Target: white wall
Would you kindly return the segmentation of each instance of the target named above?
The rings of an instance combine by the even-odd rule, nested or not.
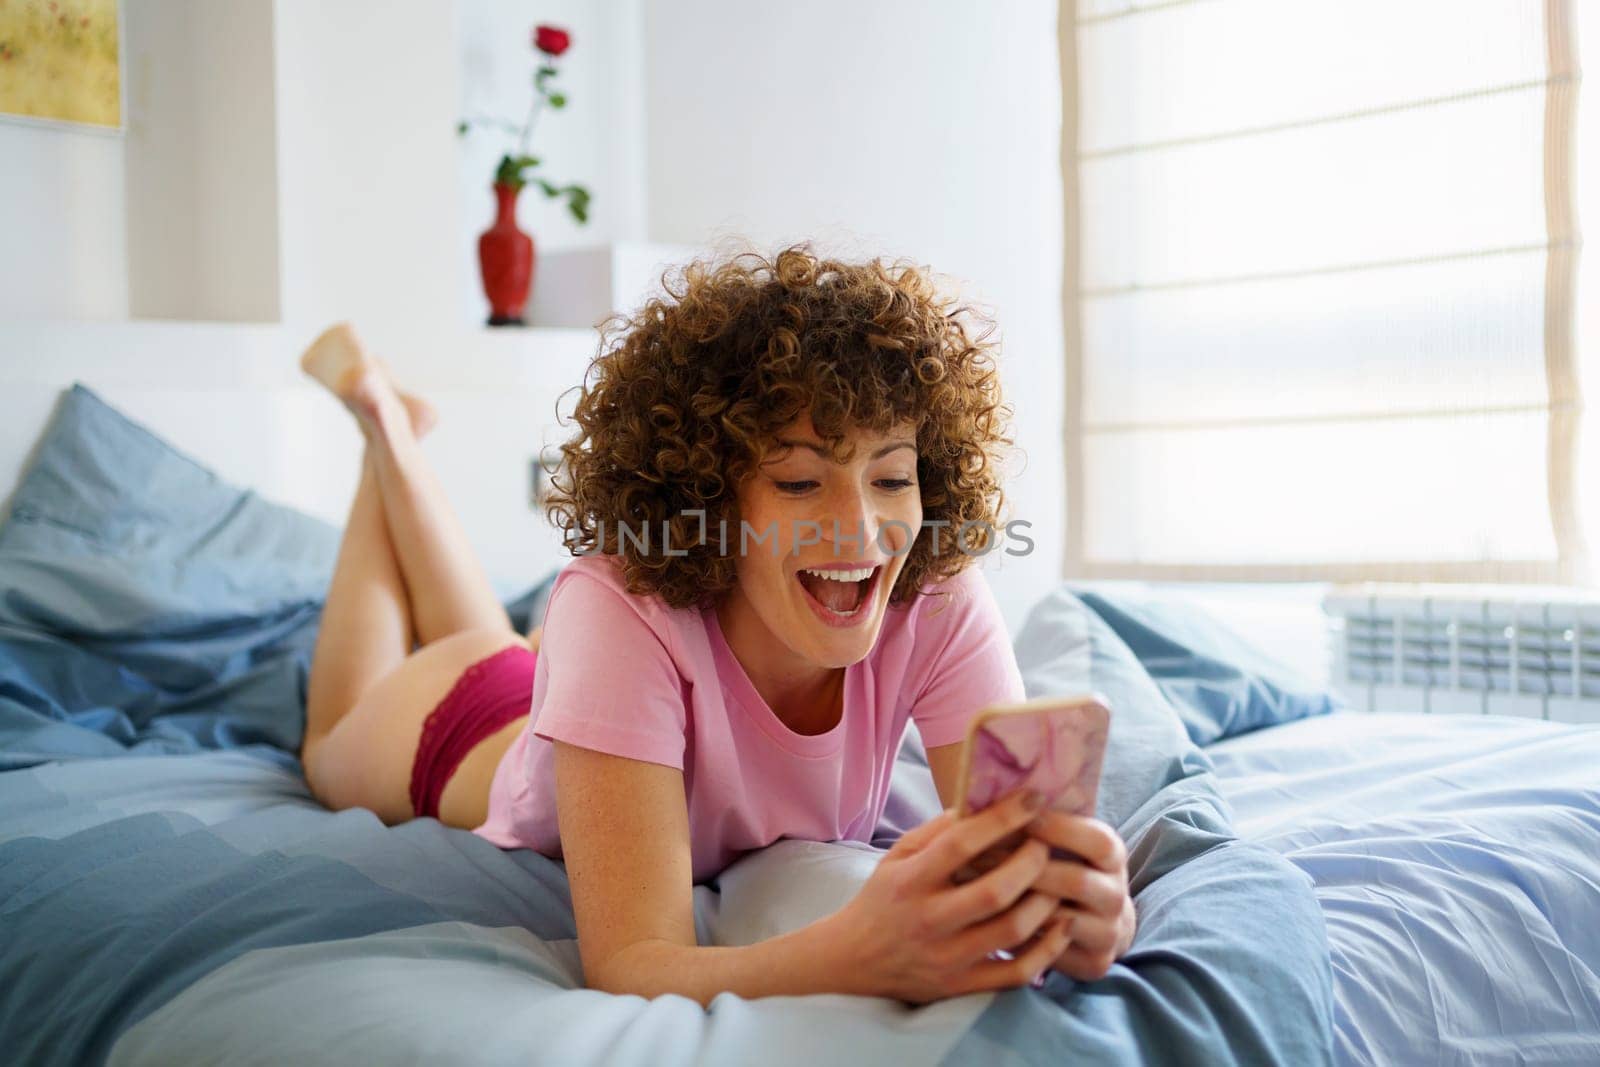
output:
[[[225,7],[208,0],[143,0],[124,6],[121,23],[125,130],[111,131],[80,125],[0,120],[0,293],[2,317],[107,320],[162,318],[273,321],[278,317],[277,205],[271,34],[273,0],[233,0]]]
[[[342,0],[334,5],[316,0],[276,0],[278,180],[283,264],[283,320],[308,325],[352,318],[381,348],[412,347],[419,334],[431,340],[454,331],[457,321],[452,308],[454,248],[460,228],[456,214],[454,151],[456,63],[453,10],[435,0]]]
[[[299,351],[329,322],[349,318],[405,382],[436,400],[444,419],[426,446],[489,572],[508,588],[541,575],[557,558],[555,533],[527,503],[529,460],[552,439],[556,394],[578,380],[595,344],[589,331],[491,331],[466,324],[459,302],[459,249],[467,238],[457,212],[458,47],[455,6],[426,0],[247,0],[270,5],[272,35],[256,56],[272,62],[264,127],[229,130],[276,146],[270,174],[279,224],[257,211],[239,219],[240,248],[268,242],[248,234],[264,223],[273,233],[273,275],[282,279],[277,321],[260,324],[135,321],[129,318],[122,139],[73,131],[2,127],[31,151],[0,155],[0,189],[20,193],[0,200],[0,226],[46,244],[46,257],[28,258],[0,241],[0,300],[0,414],[28,432],[0,434],[0,497],[47,412],[43,399],[76,378],[101,389],[223,474],[334,521],[341,520],[358,474],[360,441],[346,417],[294,368]],[[208,0],[160,0],[123,9],[155,39],[178,47],[215,12],[229,10],[241,35],[259,24]],[[230,180],[211,180],[235,162],[197,140],[176,139],[162,156],[174,184],[228,188]],[[184,252],[204,225],[200,213],[165,230],[171,253],[157,271],[199,268]],[[110,278],[92,292],[98,302],[43,299],[97,280],[97,266]],[[194,72],[160,67],[160,82],[129,72],[129,85],[178,86]],[[242,388],[225,396],[214,373],[186,387],[196,368],[216,369]],[[165,19],[184,2],[209,5],[196,19]],[[203,104],[192,100],[168,116],[204,131],[191,117]],[[80,202],[91,190],[106,206],[86,211]]]
[[[1056,49],[1056,5],[1050,0],[1021,0],[980,6],[961,0],[815,1],[803,4],[754,4],[733,0],[677,0],[645,8],[649,236],[656,241],[702,245],[724,236],[745,234],[763,247],[797,238],[822,237],[826,246],[869,255],[908,256],[965,281],[965,291],[992,303],[1003,332],[1003,374],[1021,452],[1008,492],[1015,517],[1031,521],[1034,549],[1024,558],[985,557],[986,573],[1014,628],[1045,586],[1059,580],[1064,531],[1062,428],[1060,90]]]
[[[454,129],[461,114],[493,109],[519,121],[532,87],[528,31],[537,20],[570,26],[575,44],[560,64],[571,107],[542,117],[533,145],[557,179],[584,181],[595,195],[592,225],[579,229],[556,203],[525,195],[520,220],[545,250],[632,239],[701,247],[732,233],[766,244],[808,236],[859,255],[906,255],[963,280],[968,294],[991,302],[1004,331],[1003,370],[1022,455],[1010,486],[1012,514],[1033,523],[1034,552],[1026,558],[990,557],[985,566],[1012,624],[1057,574],[1061,550],[1060,203],[1054,3],[1024,0],[979,9],[964,0],[751,4],[728,0],[455,0],[248,0],[258,21],[270,2],[272,100],[241,117],[243,134],[274,144],[277,226],[263,210],[241,220],[264,249],[275,229],[278,326],[240,339],[250,351],[292,355],[329,321],[348,318],[401,370],[450,389],[452,367],[507,368],[543,389],[572,371],[580,335],[554,341],[479,328],[485,311],[475,272],[475,237],[489,219],[488,181],[504,143],[478,133],[464,143]],[[90,330],[40,320],[126,319],[130,313],[122,140],[104,135],[0,125],[0,225],[22,239],[0,243],[0,359],[32,358],[44,339],[61,354],[125,343],[129,351],[197,360],[232,336],[227,327],[200,331],[154,323]],[[455,493],[484,552],[513,567],[528,531],[505,528],[503,487],[523,486],[526,458],[542,442],[545,412],[493,440],[493,475],[460,475]],[[452,429],[442,429],[435,450],[469,471],[475,418],[463,392]],[[230,164],[202,147],[188,153],[196,186],[227,187]],[[305,472],[339,484],[313,498],[343,499],[343,466]],[[142,59],[126,75],[136,115]],[[202,142],[224,137],[217,122],[196,122]],[[547,366],[540,352],[554,342],[564,354]],[[222,76],[228,67],[213,63],[195,76]],[[186,260],[174,253],[164,269],[177,272]],[[129,19],[156,8],[125,5]]]
[[[129,313],[123,178],[123,143],[119,135],[94,130],[0,120],[0,233],[0,319],[30,316],[93,319],[122,319]]]

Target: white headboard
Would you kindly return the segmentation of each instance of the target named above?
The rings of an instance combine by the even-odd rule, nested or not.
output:
[[[0,515],[7,513],[16,482],[66,388],[79,381],[114,406],[234,483],[342,526],[359,471],[361,440],[348,413],[298,370],[298,356],[317,330],[199,322],[0,322]],[[507,593],[528,585],[563,559],[556,532],[530,504],[530,466],[540,449],[568,436],[556,419],[557,397],[580,381],[598,342],[594,331],[577,329],[488,330],[484,328],[427,348],[430,356],[383,352],[403,385],[430,397],[442,418],[424,446],[496,584]],[[570,413],[572,397],[560,409]]]

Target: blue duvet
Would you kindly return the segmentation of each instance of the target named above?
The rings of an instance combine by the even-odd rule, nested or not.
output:
[[[1118,708],[1101,810],[1127,837],[1141,929],[1131,952],[1101,981],[1084,984],[1054,974],[1044,988],[953,999],[917,1009],[874,997],[718,998],[708,1013],[684,997],[616,997],[583,989],[562,866],[530,851],[505,851],[427,818],[388,829],[364,809],[331,814],[312,801],[297,771],[261,745],[172,756],[66,759],[0,774],[0,910],[8,934],[0,958],[0,1044],[25,1063],[368,1062],[424,1058],[476,1063],[580,1063],[1053,1062],[1062,1056],[1124,1062],[1327,1062],[1331,1054],[1331,979],[1322,921],[1309,878],[1270,849],[1236,839],[1207,762],[1131,655],[1089,610],[1064,591],[1045,605],[1025,634],[1029,688],[1095,685]],[[869,873],[876,851],[842,844],[785,841],[751,854],[694,895],[702,943],[738,944],[798,926],[843,902]],[[897,762],[894,798],[875,844],[881,847],[938,808],[914,734]]]
[[[1497,717],[1454,717],[1344,713],[1231,739],[1211,749],[1240,833],[1284,856],[1311,877],[1327,923],[1334,975],[1336,1052],[1340,1062],[1364,1064],[1417,1063],[1600,1064],[1600,729]]]
[[[708,1012],[684,997],[616,997],[583,989],[563,867],[527,850],[506,851],[426,818],[390,828],[362,809],[331,814],[309,798],[296,761],[307,660],[336,537],[325,527],[228,485],[79,388],[68,394],[0,529],[0,769],[0,963],[0,1049],[26,1063],[326,1062],[637,1063],[995,1062],[1327,1063],[1335,1056],[1335,977],[1317,871],[1279,847],[1239,833],[1203,741],[1332,710],[1324,694],[1302,694],[1210,641],[1205,627],[1062,587],[1041,600],[1015,643],[1030,695],[1100,690],[1115,709],[1099,813],[1127,839],[1140,931],[1131,951],[1103,980],[1082,984],[1054,974],[1043,989],[959,998],[916,1009],[875,997],[718,998]],[[782,841],[746,856],[694,897],[701,942],[736,945],[801,925],[848,899],[879,853],[847,844]],[[938,808],[914,733],[896,761],[892,799],[874,844],[879,849]],[[520,606],[537,613],[538,588]]]

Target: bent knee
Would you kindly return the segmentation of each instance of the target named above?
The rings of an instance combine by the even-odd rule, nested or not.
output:
[[[307,785],[314,799],[331,811],[361,808],[374,812],[386,824],[393,825],[411,818],[413,813],[383,785],[385,769],[376,764],[384,758],[381,753],[362,749],[352,734],[335,732],[303,748],[301,759]]]
[[[320,738],[308,740],[302,747],[301,760],[306,783],[314,798],[326,808],[337,811],[353,807],[368,806],[368,799],[363,794],[360,784],[362,777],[360,766],[352,766],[344,744],[331,732]]]
[[[336,810],[341,806],[334,803],[327,789],[327,783],[334,777],[328,773],[327,766],[330,748],[328,734],[317,737],[307,737],[302,743],[300,758],[304,777],[309,790],[314,798],[325,807]]]

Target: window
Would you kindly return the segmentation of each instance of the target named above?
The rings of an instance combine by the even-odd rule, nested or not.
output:
[[[1062,14],[1068,172],[1069,284],[1079,297],[1068,313],[1068,575],[1248,579],[1588,581],[1578,473],[1582,405],[1578,335],[1577,99],[1581,78],[1571,3],[1475,0],[1066,0]]]

